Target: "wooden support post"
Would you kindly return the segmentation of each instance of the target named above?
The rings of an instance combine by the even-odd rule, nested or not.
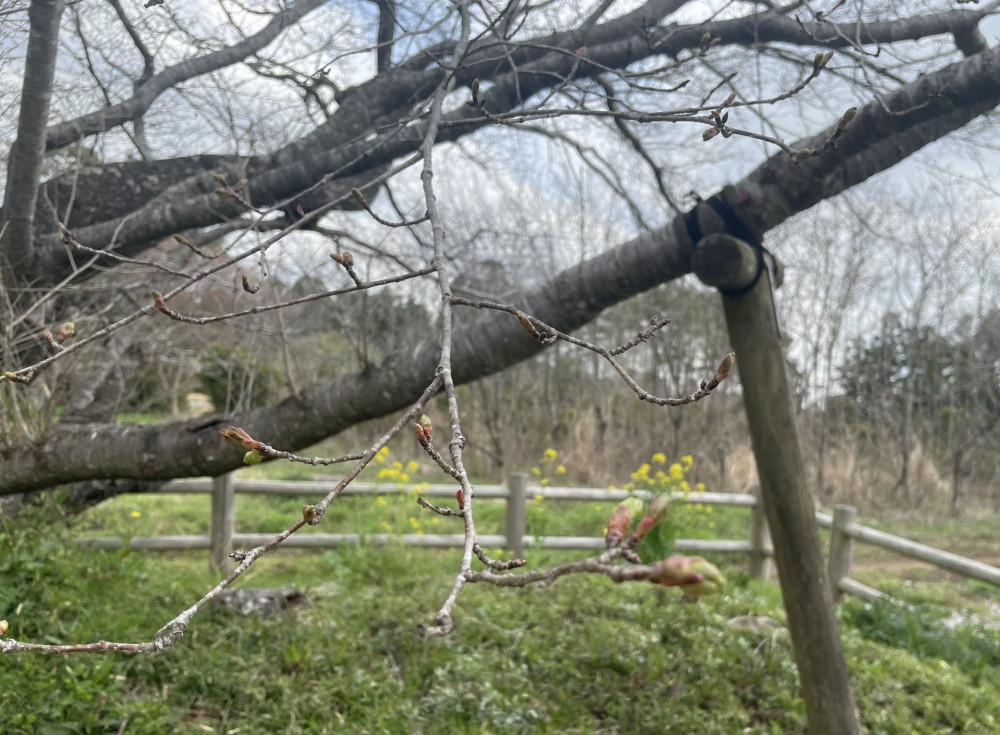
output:
[[[771,541],[764,508],[764,504],[759,484],[753,489],[757,501],[753,508],[751,516],[750,539],[752,549],[749,555],[749,576],[753,579],[767,580],[770,576],[771,567],[770,556],[767,549],[771,546]]]
[[[210,567],[217,573],[228,573],[232,565],[229,555],[232,551],[232,541],[235,530],[235,471],[213,478],[210,539]]]
[[[506,523],[505,528],[506,548],[514,552],[515,556],[519,558],[524,556],[524,538],[526,531],[526,517],[527,473],[512,473],[507,480],[508,495],[506,509]]]
[[[729,337],[734,349],[761,487],[788,623],[796,658],[811,735],[847,735],[859,733],[854,701],[826,573],[814,507],[807,488],[803,455],[799,440],[795,407],[771,292],[771,278],[766,270],[757,277],[757,257],[750,245],[729,236],[714,235],[699,243],[692,258],[692,270],[707,285],[725,289],[722,298]],[[703,242],[713,248],[711,255],[701,251]]]
[[[844,594],[840,584],[842,579],[849,579],[851,570],[853,539],[845,533],[845,528],[856,520],[856,510],[853,506],[837,505],[834,509],[830,540],[828,569],[833,599],[838,603]]]

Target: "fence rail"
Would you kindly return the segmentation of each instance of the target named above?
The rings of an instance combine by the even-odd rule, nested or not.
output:
[[[212,493],[211,533],[205,535],[78,538],[78,544],[102,549],[187,550],[209,549],[211,566],[220,572],[228,568],[230,552],[237,546],[257,546],[272,538],[272,533],[235,533],[235,493],[319,497],[329,491],[330,482],[243,480],[232,473],[218,477],[175,480],[155,491],[166,494]],[[975,579],[1000,586],[1000,568],[855,523],[856,509],[838,504],[833,514],[816,513],[818,526],[831,530],[828,569],[835,601],[846,593],[870,601],[888,596],[850,577],[854,542],[865,543]],[[525,515],[528,494],[550,500],[616,502],[633,495],[649,500],[651,493],[597,488],[529,487],[525,473],[510,474],[505,485],[480,485],[475,488],[476,498],[506,500],[505,534],[480,535],[479,543],[486,547],[504,547],[521,556],[527,547],[560,550],[596,550],[605,548],[603,537],[538,537],[526,535]],[[757,494],[701,493],[686,496],[675,493],[676,502],[746,508],[751,512],[749,540],[678,539],[674,547],[681,552],[747,554],[750,577],[761,579],[769,576],[773,551],[762,505]],[[291,535],[282,545],[287,548],[329,548],[344,545],[400,543],[423,548],[452,548],[464,546],[463,534],[362,534],[312,533]],[[354,482],[344,490],[344,495],[404,495],[377,483]],[[420,494],[430,497],[455,497],[455,484],[432,484],[420,487]]]

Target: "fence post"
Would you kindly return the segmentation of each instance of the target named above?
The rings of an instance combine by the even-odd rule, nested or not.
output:
[[[526,521],[525,517],[527,488],[527,473],[512,473],[507,477],[508,498],[507,496],[505,535],[507,549],[513,551],[516,557],[521,558],[524,553],[524,538],[526,531]]]
[[[760,485],[756,484],[754,491],[756,502],[752,510],[750,532],[751,551],[749,557],[749,576],[753,579],[765,580],[769,579],[772,566],[766,548],[771,543],[769,530],[766,519]]]
[[[853,506],[837,505],[834,509],[833,519],[831,529],[828,568],[828,574],[832,588],[833,599],[835,603],[840,601],[843,595],[840,586],[840,580],[850,577],[852,558],[853,539],[845,533],[846,527],[856,519],[856,510]]]
[[[230,473],[212,478],[213,487],[212,492],[210,540],[210,566],[216,573],[228,573],[231,567],[231,560],[229,556],[232,550],[232,541],[235,529],[235,496],[234,492],[235,472]]]

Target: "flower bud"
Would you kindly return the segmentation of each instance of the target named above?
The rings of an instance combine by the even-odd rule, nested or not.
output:
[[[735,353],[731,352],[726,355],[720,363],[713,380],[717,386],[720,383],[728,377],[734,365],[735,359]]]
[[[246,465],[255,465],[261,463],[265,457],[256,449],[252,449],[246,453],[243,458],[243,463]]]
[[[691,585],[701,582],[704,578],[699,574],[691,571],[691,558],[680,555],[673,555],[657,562],[653,565],[653,569],[648,578],[649,582],[666,586],[674,586]]]
[[[700,575],[702,579],[696,583],[684,586],[684,592],[686,596],[697,598],[706,595],[718,593],[725,584],[725,578],[715,565],[701,557],[690,557],[689,572]]]
[[[234,446],[246,449],[255,450],[262,448],[262,443],[252,438],[246,431],[241,428],[233,426],[228,427],[220,430],[220,432],[226,441]]]
[[[643,502],[639,499],[632,496],[623,501],[616,507],[608,521],[605,539],[607,548],[613,548],[619,545],[632,523],[633,519],[641,513],[643,508]]]
[[[851,107],[844,113],[838,121],[837,128],[837,132],[844,130],[851,121],[853,120],[857,113],[857,107]]]

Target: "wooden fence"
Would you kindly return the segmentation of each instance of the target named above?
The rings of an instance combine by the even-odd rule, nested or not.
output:
[[[233,547],[252,547],[268,541],[273,533],[235,533],[235,493],[319,497],[329,491],[329,481],[288,481],[242,480],[232,473],[218,477],[176,480],[162,487],[158,493],[212,493],[210,533],[206,535],[79,538],[80,545],[109,549],[182,550],[209,549],[211,566],[219,571],[227,570]],[[978,580],[1000,586],[1000,568],[857,524],[853,506],[837,505],[833,515],[816,513],[819,526],[830,530],[828,569],[835,601],[846,593],[871,601],[888,595],[850,578],[853,545],[855,541],[872,545]],[[591,488],[529,487],[526,473],[510,474],[505,485],[476,485],[476,499],[506,499],[505,534],[478,536],[483,547],[503,547],[521,556],[528,547],[567,550],[599,550],[605,547],[603,537],[528,536],[526,532],[526,508],[528,495],[553,500],[617,503],[632,494],[648,500],[649,493]],[[769,576],[773,551],[763,509],[757,494],[703,493],[676,496],[677,502],[746,508],[751,514],[749,538],[745,540],[678,539],[674,547],[681,552],[747,554],[749,576],[762,580]],[[288,548],[328,548],[344,545],[401,543],[405,545],[432,548],[463,547],[463,534],[365,534],[311,533],[291,535],[281,546]],[[403,494],[376,483],[352,482],[343,495],[384,495]],[[455,498],[455,484],[433,484],[420,487],[421,496]]]

